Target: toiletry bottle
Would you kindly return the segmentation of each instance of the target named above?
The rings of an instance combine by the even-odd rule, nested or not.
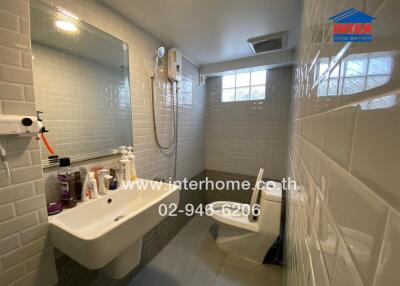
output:
[[[118,183],[116,178],[112,178],[110,183],[109,186],[109,190],[116,190],[118,187]]]
[[[112,189],[110,189],[111,182],[112,184],[113,177],[111,175],[107,174],[105,175],[104,176],[104,181],[106,193],[109,193],[107,192]]]
[[[119,154],[122,154],[123,151],[127,149],[127,147],[125,146],[119,146],[118,149],[117,148]]]
[[[57,173],[57,179],[59,183],[59,187],[60,193],[62,199],[67,199],[70,197],[69,188],[69,183],[68,183],[71,176],[72,170],[70,166],[70,159],[67,157],[63,158],[60,158],[59,163],[60,168]]]
[[[90,199],[90,194],[88,186],[89,184],[89,173],[88,168],[84,167],[80,167],[79,169],[82,182],[81,195],[81,201],[84,202]]]
[[[57,173],[57,179],[59,183],[59,188],[61,196],[61,200],[65,208],[76,207],[77,199],[75,195],[75,171],[71,168],[70,163],[70,158],[64,157],[59,159],[59,163],[60,169]]]
[[[132,147],[128,147],[128,152],[127,157],[130,161],[130,167],[131,177],[131,181],[135,181],[137,178],[136,170],[135,165],[135,161],[134,148]]]
[[[109,184],[109,190],[114,190],[118,189],[119,184],[118,183],[116,176],[116,170],[112,168],[110,170],[110,175],[112,178]]]
[[[122,182],[129,182],[131,179],[130,161],[127,157],[127,153],[128,153],[126,149],[124,149],[120,152],[122,153],[122,157],[119,161],[119,164],[121,172],[121,176]]]
[[[90,172],[89,174],[88,187],[90,195],[90,199],[97,199],[99,194],[98,193],[97,182],[95,178],[95,174],[94,172]]]
[[[70,182],[70,192],[75,199],[79,201],[82,199],[82,188],[83,186],[80,171],[76,170],[73,174],[72,180]]]
[[[108,175],[108,170],[106,169],[102,169],[97,171],[98,179],[98,193],[102,195],[103,195],[107,194],[107,190],[105,182],[105,176]]]

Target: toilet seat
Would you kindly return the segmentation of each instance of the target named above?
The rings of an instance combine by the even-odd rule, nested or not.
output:
[[[254,232],[258,232],[259,228],[257,223],[249,221],[248,211],[246,212],[242,211],[246,208],[250,208],[250,204],[245,204],[228,201],[215,201],[207,206],[212,209],[212,218],[218,221],[227,225],[249,231]]]
[[[265,256],[280,234],[281,225],[282,185],[273,181],[274,186],[271,186],[272,181],[267,181],[265,187],[261,185],[261,180],[263,173],[263,169],[260,169],[256,184],[253,190],[252,198],[250,204],[246,204],[228,201],[217,201],[207,205],[205,211],[213,219],[218,223],[218,232],[216,236],[216,242],[219,247],[227,252],[242,258],[258,263],[263,263]],[[255,214],[255,207],[260,210]]]

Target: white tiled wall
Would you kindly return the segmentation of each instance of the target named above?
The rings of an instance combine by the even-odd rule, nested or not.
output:
[[[10,138],[5,140],[5,146],[8,151],[8,157],[12,170],[12,184],[7,183],[4,170],[0,162],[0,211],[2,220],[0,224],[0,285],[53,285],[56,281],[53,259],[42,258],[48,253],[47,248],[43,250],[43,245],[48,223],[42,178],[39,144],[35,140]],[[62,7],[76,14],[83,20],[128,43],[130,64],[130,79],[133,109],[134,133],[134,143],[136,150],[138,176],[147,178],[172,176],[173,166],[173,156],[161,153],[156,146],[152,127],[150,87],[150,76],[153,70],[155,49],[162,44],[145,31],[125,20],[98,1],[68,0],[53,1],[47,0],[50,4]],[[7,114],[35,114],[36,110],[33,89],[33,83],[29,29],[29,1],[17,0],[1,0],[0,5],[0,94],[1,112]],[[178,177],[191,177],[204,170],[204,122],[205,88],[198,84],[198,68],[185,60],[183,64],[184,81],[181,85],[179,115],[180,119],[179,136]],[[168,137],[172,134],[171,127],[167,120],[171,116],[165,114],[166,120],[162,120],[161,133]],[[161,87],[166,86],[166,72],[164,67]],[[161,119],[165,110],[157,113]],[[168,140],[161,135],[162,140]]]
[[[47,232],[48,224],[40,158],[39,142],[32,138],[1,137],[3,142],[11,169],[11,181],[7,179],[2,162],[0,162],[0,285],[54,285],[57,280],[52,254],[47,245]],[[32,115],[36,113],[33,87],[29,22],[29,2],[16,0],[11,1],[1,0],[0,5],[0,114],[27,114]],[[42,271],[44,266],[46,269],[44,276]]]
[[[286,175],[286,167],[288,139],[287,135],[290,109],[290,98],[292,82],[292,68],[284,68],[267,70],[266,95],[266,100],[262,101],[230,102],[221,102],[222,77],[207,78],[207,95],[208,99],[206,113],[206,169],[255,176],[260,168],[264,168],[264,177],[280,179]]]
[[[46,128],[50,130],[46,135],[55,151],[60,156],[68,156],[74,158],[87,158],[87,154],[96,153],[100,156],[110,154],[111,150],[120,146],[131,146],[133,138],[132,131],[130,97],[126,71],[116,67],[107,66],[93,61],[66,54],[58,50],[35,43],[32,44],[35,94],[37,109],[45,113],[41,116],[44,120]],[[46,148],[41,144],[42,159],[46,160],[49,154]]]
[[[128,44],[130,67],[130,85],[132,98],[133,128],[135,153],[137,160],[137,168],[138,176],[145,178],[163,177],[167,178],[173,175],[174,154],[170,152],[164,154],[158,149],[155,142],[152,122],[151,103],[151,86],[150,77],[153,73],[155,52],[158,47],[164,44],[153,37],[147,32],[124,19],[99,1],[89,0],[45,0],[50,4],[62,7],[72,12],[88,23],[120,39]],[[205,86],[199,86],[199,69],[184,59],[183,64],[184,82],[191,81],[193,85],[181,83],[180,97],[192,93],[193,99],[190,105],[186,99],[186,104],[180,105],[179,110],[180,123],[179,127],[178,178],[193,176],[204,170],[204,119],[205,97]],[[161,140],[165,145],[172,136],[172,131],[170,106],[164,102],[168,100],[170,90],[166,74],[166,58],[164,58],[161,74],[156,84],[157,98],[158,103],[156,109]]]
[[[199,86],[199,68],[195,66],[185,59],[183,61],[183,79],[180,85],[179,104],[178,152],[177,173],[178,178],[190,178],[205,170],[205,121],[206,99],[206,85]]]
[[[289,165],[289,173],[301,186],[301,190],[288,192],[286,243],[287,285],[331,285],[335,286],[350,285],[378,286],[385,285],[400,285],[399,261],[400,247],[400,198],[397,180],[400,168],[400,154],[398,148],[400,141],[400,76],[398,14],[400,2],[396,0],[362,1],[323,1],[305,0],[304,6],[301,41],[299,47],[293,98],[291,139]],[[332,43],[331,24],[327,18],[352,7],[363,10],[377,18],[372,26],[373,41],[369,43],[346,44]],[[368,64],[367,74],[373,69],[385,70],[388,75],[380,78],[382,84],[367,90],[362,81],[371,82],[374,76],[343,79],[351,72],[362,74],[363,64],[383,55],[387,57],[385,61],[375,60],[376,67]],[[331,58],[327,73],[319,73],[320,62]],[[329,96],[318,93],[328,81],[332,83]],[[345,61],[355,58],[362,61],[352,63],[352,71],[346,69]],[[339,85],[336,72],[340,68]]]

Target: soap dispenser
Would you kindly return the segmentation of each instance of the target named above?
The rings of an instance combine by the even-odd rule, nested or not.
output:
[[[119,165],[121,173],[121,176],[122,182],[127,182],[131,180],[131,172],[130,165],[131,163],[127,156],[128,151],[125,148],[121,150],[122,157],[119,161]]]
[[[127,148],[127,151],[128,149],[127,157],[130,161],[130,167],[131,177],[131,181],[135,181],[137,178],[136,170],[135,165],[135,161],[134,148],[132,146]]]

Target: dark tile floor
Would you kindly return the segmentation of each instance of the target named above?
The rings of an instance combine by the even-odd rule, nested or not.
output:
[[[189,222],[159,254],[138,273],[129,285],[132,286],[150,286],[154,285],[173,286],[209,286],[256,286],[260,285],[277,286],[281,286],[281,267],[274,265],[259,265],[226,253],[217,246],[214,238],[216,226],[210,218],[197,216]]]

